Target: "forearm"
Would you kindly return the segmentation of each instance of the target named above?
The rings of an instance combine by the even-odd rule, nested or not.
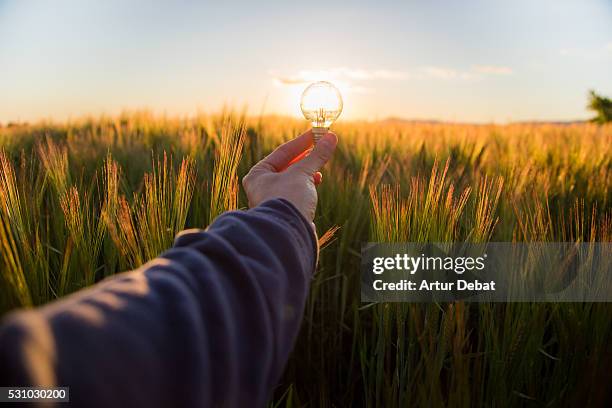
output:
[[[114,405],[118,402],[157,405],[175,404],[220,406],[263,405],[282,371],[298,331],[309,284],[316,260],[316,240],[309,224],[288,202],[273,200],[249,211],[224,214],[206,231],[187,231],[178,237],[173,248],[138,270],[117,276],[66,300],[35,311],[14,315],[0,333],[0,361],[4,377],[35,384],[44,382],[70,386],[73,397],[94,405]]]

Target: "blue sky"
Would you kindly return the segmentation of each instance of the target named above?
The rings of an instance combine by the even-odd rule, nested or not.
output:
[[[38,1],[0,1],[0,122],[49,118],[61,120],[87,114],[115,114],[124,109],[146,109],[173,114],[217,111],[224,105],[247,108],[251,114],[268,113],[299,115],[299,94],[310,80],[328,79],[339,85],[344,96],[346,109],[341,118],[372,120],[393,117],[481,122],[523,120],[569,120],[589,117],[585,107],[588,88],[612,96],[612,0],[410,1],[215,1],[98,1],[76,0]]]

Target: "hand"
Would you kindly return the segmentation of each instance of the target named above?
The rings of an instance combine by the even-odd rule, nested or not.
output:
[[[337,136],[330,131],[322,137],[309,154],[309,150],[313,143],[312,132],[309,131],[280,146],[269,155],[252,167],[248,174],[243,178],[242,182],[246,192],[250,208],[254,207],[267,200],[274,198],[284,198],[290,202],[311,222],[314,218],[318,198],[315,186],[322,182],[322,176],[319,171],[331,157],[337,145]]]

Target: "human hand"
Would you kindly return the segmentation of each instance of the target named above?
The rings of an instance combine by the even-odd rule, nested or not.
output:
[[[312,132],[308,131],[279,147],[252,168],[242,181],[249,203],[249,207],[254,207],[267,200],[275,198],[283,198],[290,202],[311,222],[314,218],[318,198],[315,186],[322,182],[322,176],[319,171],[331,157],[337,145],[337,136],[333,133],[329,132],[322,137],[309,154],[309,150],[313,143]]]

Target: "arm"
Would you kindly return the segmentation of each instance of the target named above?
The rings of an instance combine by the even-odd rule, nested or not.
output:
[[[314,183],[322,179],[310,170],[317,162],[324,163],[321,151],[329,158],[335,146],[335,138],[326,144],[320,142],[310,155],[287,168],[310,141],[310,135],[305,134],[282,146],[253,168],[244,182],[252,209],[245,212],[233,212],[222,215],[205,231],[186,231],[178,236],[173,248],[137,270],[119,275],[63,300],[36,310],[14,313],[0,328],[0,386],[32,385],[69,386],[72,403],[80,406],[264,406],[281,374],[299,329],[310,278],[315,268],[317,245],[312,224]],[[305,192],[303,198],[296,194],[297,189]]]
[[[187,231],[178,236],[174,247],[138,270],[120,275],[63,301],[38,310],[17,313],[8,320],[0,334],[0,365],[4,374],[1,383],[5,385],[36,384],[71,386],[71,400],[77,404],[107,406],[130,403],[149,406],[263,406],[282,371],[299,328],[310,278],[315,266],[316,240],[310,225],[289,202],[277,198],[247,212],[225,213],[206,231]]]

